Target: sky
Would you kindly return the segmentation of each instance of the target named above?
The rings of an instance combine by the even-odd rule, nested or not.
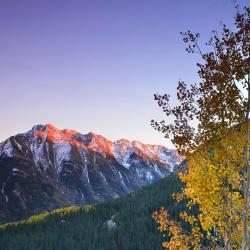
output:
[[[220,30],[220,22],[233,26],[234,9],[232,0],[70,0],[0,0],[0,98],[1,102],[0,115],[0,141],[18,133],[26,132],[38,124],[52,124],[60,129],[74,129],[84,134],[91,131],[113,140],[125,138],[151,144],[160,144],[173,147],[169,141],[160,133],[154,130],[150,124],[151,119],[161,120],[166,118],[157,105],[153,98],[154,93],[169,93],[175,100],[177,83],[180,79],[190,83],[198,81],[196,64],[199,60],[198,56],[187,54],[179,32],[188,30],[201,33],[201,43],[207,41],[212,30]],[[240,5],[250,5],[248,0],[237,0]]]

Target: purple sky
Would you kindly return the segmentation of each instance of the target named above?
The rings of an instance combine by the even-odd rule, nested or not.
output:
[[[199,58],[187,54],[179,33],[189,29],[195,32],[200,32],[205,41],[213,29],[219,29],[219,21],[232,25],[234,11],[232,0],[129,0],[56,0],[0,0],[0,96],[1,100],[0,119],[0,142],[12,135],[30,130],[33,125],[51,123],[60,128],[75,129],[83,133],[91,131],[101,134],[111,139],[118,139],[123,138],[139,140],[146,143],[170,145],[168,141],[150,126],[150,119],[163,117],[153,98],[153,93],[170,93],[174,98],[177,81],[181,79],[191,82],[197,80],[195,64]],[[239,0],[240,5],[249,4],[249,0]]]

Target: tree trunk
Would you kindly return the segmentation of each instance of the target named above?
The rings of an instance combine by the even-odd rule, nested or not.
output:
[[[249,198],[250,178],[250,173],[249,154],[249,122],[250,102],[250,72],[249,70],[248,77],[248,99],[246,117],[246,150],[245,154],[246,164],[246,172],[244,178],[243,188],[244,194],[244,202],[243,221],[243,233],[242,250],[248,250],[248,243],[249,239],[248,230],[248,216],[249,202]]]
[[[225,250],[233,250],[233,249],[229,240],[225,242]]]

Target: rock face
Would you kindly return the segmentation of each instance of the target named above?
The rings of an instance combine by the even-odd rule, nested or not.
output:
[[[107,220],[104,224],[104,228],[105,228],[109,231],[115,231],[117,229],[117,225],[113,219],[111,219]]]
[[[50,210],[58,207],[76,204],[78,205],[89,203],[103,202],[126,194],[145,185],[150,184],[169,174],[183,159],[177,154],[175,150],[170,150],[162,146],[150,145],[146,145],[136,141],[120,140],[112,142],[102,136],[90,133],[84,135],[72,130],[60,130],[49,124],[34,126],[29,132],[11,137],[0,143],[0,220],[18,219],[24,217],[46,210]]]

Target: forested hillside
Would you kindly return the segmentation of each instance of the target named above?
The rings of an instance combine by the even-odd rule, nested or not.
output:
[[[49,214],[42,214],[32,217],[27,220],[18,223],[0,226],[0,248],[6,250],[32,249],[41,250],[81,249],[88,250],[134,249],[141,250],[163,249],[161,245],[162,237],[156,229],[156,224],[152,218],[152,213],[157,210],[162,206],[167,207],[172,217],[176,219],[180,211],[185,205],[176,203],[172,198],[171,194],[177,191],[180,191],[181,185],[177,176],[172,175],[165,178],[153,185],[145,187],[122,198],[117,199],[111,202],[95,205],[88,205],[82,208],[76,207],[72,207],[58,210]]]

